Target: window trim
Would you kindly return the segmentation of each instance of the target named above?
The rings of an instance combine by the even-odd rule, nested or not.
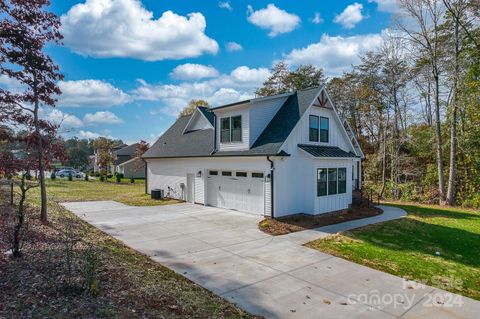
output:
[[[347,194],[348,186],[348,167],[317,167],[316,170],[316,186],[317,190],[316,191],[317,197],[334,196],[343,195]],[[326,183],[326,190],[325,188],[326,193],[321,195],[319,195],[319,190],[318,186],[319,180],[318,178],[319,170],[325,170],[326,172],[326,181],[323,183]],[[330,181],[329,176],[330,172],[329,171],[331,170],[334,169],[336,173],[336,192],[334,193],[330,193]],[[345,171],[345,181],[341,181],[345,183],[345,191],[340,193],[339,188],[339,170],[341,170],[342,169],[346,170]]]
[[[243,128],[242,115],[241,114],[227,117],[223,117],[219,119],[220,121],[220,142],[221,144],[225,144],[242,143],[243,141]],[[233,124],[233,119],[236,118],[240,118],[240,126],[239,130],[240,130],[239,140],[233,140],[233,129],[234,131]],[[228,120],[229,125],[229,129],[228,140],[223,140],[222,137],[223,137],[222,133],[228,129],[223,129],[222,126],[224,120]]]
[[[319,142],[324,143],[329,143],[329,127],[330,127],[329,123],[329,119],[328,117],[320,116],[319,123],[319,132],[318,139],[319,137]],[[327,126],[326,130],[321,128],[322,120],[322,119],[326,120]],[[326,140],[322,140],[322,131],[326,131]]]
[[[320,123],[319,116],[310,114],[309,117],[309,141],[312,142],[317,142],[319,141],[320,133]],[[312,128],[311,123],[312,118],[315,118],[317,126],[316,128]],[[311,129],[316,130],[316,139],[312,139],[311,130],[313,130]]]

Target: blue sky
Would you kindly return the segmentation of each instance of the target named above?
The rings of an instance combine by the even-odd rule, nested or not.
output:
[[[52,0],[52,10],[62,17],[62,32],[65,36],[63,47],[49,47],[48,51],[60,66],[65,79],[60,85],[63,92],[56,109],[43,109],[43,116],[62,124],[62,132],[65,136],[92,137],[102,135],[134,142],[141,139],[152,142],[172,124],[181,108],[192,98],[204,98],[214,106],[252,97],[255,90],[268,75],[268,71],[274,62],[283,59],[293,65],[310,63],[323,68],[328,76],[336,76],[349,69],[351,64],[358,62],[358,54],[379,46],[382,33],[389,27],[391,18],[396,9],[394,0],[344,1],[317,0],[287,1],[227,1],[90,0],[78,1]]]

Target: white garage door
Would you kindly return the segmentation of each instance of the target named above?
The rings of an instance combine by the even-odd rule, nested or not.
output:
[[[207,204],[213,206],[241,211],[264,214],[264,184],[263,173],[240,171],[230,171],[212,170],[208,172],[207,185]]]

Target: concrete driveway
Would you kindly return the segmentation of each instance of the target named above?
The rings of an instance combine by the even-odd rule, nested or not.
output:
[[[111,201],[97,202],[87,202],[63,203],[64,206],[83,219],[135,249],[250,312],[270,318],[476,318],[480,312],[480,302],[430,287],[424,286],[302,246],[303,241],[341,230],[339,226],[319,229],[302,234],[273,237],[259,231],[257,225],[262,216],[191,204],[180,204],[150,207],[132,207]],[[399,213],[395,208],[388,208],[386,213],[379,221]],[[351,228],[370,222],[364,221],[344,226]]]

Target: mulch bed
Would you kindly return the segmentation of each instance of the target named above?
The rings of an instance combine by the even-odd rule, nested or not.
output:
[[[383,210],[375,207],[353,206],[351,210],[344,210],[332,213],[322,214],[316,216],[301,214],[275,219],[266,218],[259,223],[259,228],[266,233],[276,236],[320,227],[370,217],[376,216],[382,214]]]

